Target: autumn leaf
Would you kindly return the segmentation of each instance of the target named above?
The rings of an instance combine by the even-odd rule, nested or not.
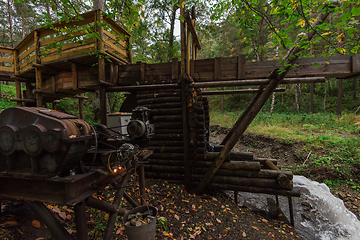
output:
[[[257,226],[252,226],[252,228],[258,231],[259,231],[259,228],[255,227]]]
[[[219,223],[221,223],[221,220],[217,218],[216,217],[216,221]]]
[[[64,221],[66,218],[66,213],[65,212],[61,212],[58,214]]]
[[[171,213],[175,213],[174,210],[171,209],[167,210]]]
[[[243,232],[242,235],[244,238],[247,236],[245,232]]]
[[[205,223],[206,226],[210,226],[214,224],[211,223]]]
[[[68,214],[66,217],[67,220],[71,220],[72,218],[72,216]]]
[[[214,212],[210,211],[211,216],[213,217],[214,216]]]
[[[109,213],[105,214],[104,219],[107,221],[109,218],[109,214],[107,214]]]
[[[36,228],[40,228],[41,227],[41,223],[37,220],[33,220],[32,222],[32,226]]]
[[[175,214],[174,216],[178,221],[180,219],[178,215]]]

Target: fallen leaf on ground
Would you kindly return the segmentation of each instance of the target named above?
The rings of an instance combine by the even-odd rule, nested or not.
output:
[[[32,222],[32,226],[36,228],[40,228],[41,227],[41,223],[37,220],[33,220]]]
[[[247,236],[245,232],[243,232],[242,235],[244,238]]]
[[[214,216],[214,212],[210,211],[211,216],[213,217]]]
[[[66,218],[67,220],[71,220],[72,218],[72,216],[71,215],[67,215]]]
[[[259,231],[259,228],[255,226],[252,226],[252,228],[258,231]]]
[[[58,215],[63,219],[65,220],[66,218],[66,213],[64,212],[60,212]]]
[[[216,221],[219,223],[221,223],[221,220],[217,218],[216,217]]]
[[[178,215],[175,214],[174,216],[178,221],[180,219]]]
[[[174,210],[170,209],[169,210],[170,213],[175,213]]]

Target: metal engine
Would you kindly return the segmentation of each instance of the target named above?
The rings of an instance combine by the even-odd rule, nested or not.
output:
[[[0,115],[0,175],[8,175],[26,177],[49,177],[78,166],[83,156],[89,148],[91,144],[91,140],[94,139],[92,128],[86,122],[71,115],[42,108],[15,107],[4,110]]]
[[[154,126],[155,125],[150,122],[150,116],[149,109],[145,107],[135,107],[132,112],[132,116],[131,120],[127,126],[127,131],[129,135],[129,137],[137,139],[138,138],[146,137],[149,138],[154,135]]]

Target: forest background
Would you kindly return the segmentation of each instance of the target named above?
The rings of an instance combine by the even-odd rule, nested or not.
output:
[[[312,154],[312,159],[306,164],[301,164],[302,168],[309,166],[315,167],[326,165],[343,174],[341,181],[345,181],[356,189],[360,188],[356,175],[360,171],[353,171],[352,167],[360,170],[359,129],[360,118],[354,113],[360,106],[358,92],[359,78],[342,80],[329,78],[324,84],[314,84],[314,108],[310,110],[310,94],[311,84],[302,84],[285,86],[285,92],[273,94],[272,100],[268,101],[250,128],[254,132],[278,137],[287,141],[299,140],[310,144],[306,151],[313,149],[332,149],[327,156]],[[312,30],[311,24],[323,8],[326,1],[320,0],[276,0],[272,1],[258,0],[232,0],[212,1],[201,0],[197,1],[186,1],[185,8],[190,10],[192,6],[196,6],[196,26],[203,48],[197,53],[198,59],[236,56],[240,54],[246,54],[246,61],[254,61],[281,60],[301,33]],[[157,63],[171,61],[172,58],[180,58],[180,34],[176,31],[179,20],[179,2],[172,0],[121,0],[100,0],[95,1],[67,0],[0,0],[0,31],[2,36],[0,44],[7,47],[14,47],[28,34],[34,29],[90,10],[100,5],[108,15],[133,35],[132,46],[135,62]],[[340,3],[327,20],[316,28],[317,33],[313,39],[304,46],[301,57],[318,57],[358,54],[360,45],[360,3],[356,0],[347,0]],[[230,127],[253,97],[250,93],[240,95],[211,96],[211,123]],[[99,123],[99,100],[89,93],[89,99],[84,102],[85,120],[91,123]],[[14,85],[3,82],[1,91],[0,110],[17,105],[9,99],[15,96]],[[78,116],[78,100],[64,98],[58,105],[58,110]],[[110,112],[117,112],[126,96],[122,93],[109,93]],[[329,181],[327,185],[333,185],[335,181]],[[342,94],[338,95],[341,88]]]

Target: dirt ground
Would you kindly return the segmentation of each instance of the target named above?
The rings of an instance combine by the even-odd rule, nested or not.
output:
[[[183,186],[160,180],[147,180],[148,204],[158,208],[158,219],[156,227],[156,239],[300,239],[295,230],[281,214],[271,217],[267,214],[263,215],[251,211],[245,207],[240,207],[223,192],[213,192],[200,196],[192,195],[186,192]],[[0,218],[0,239],[11,239],[38,240],[53,239],[43,223],[38,222],[35,214],[24,203],[2,200],[2,214]],[[256,157],[262,157],[278,159],[280,167],[290,168],[294,165],[299,165],[303,164],[309,153],[304,151],[304,144],[300,142],[287,142],[267,136],[245,133],[240,142],[235,146],[234,151],[253,152]],[[88,226],[91,239],[101,239],[108,214],[99,211],[88,209]],[[64,227],[76,237],[76,231],[74,227],[74,213],[70,207],[47,204],[48,208],[52,210]],[[351,189],[342,189],[333,193],[344,200],[346,206],[359,217],[360,205],[360,199],[357,193]],[[329,177],[336,174],[324,167],[304,173],[307,177],[311,176],[315,180],[321,180],[324,174]],[[213,126],[211,138],[214,144],[219,144],[229,129]],[[118,220],[114,233],[113,239],[127,239],[123,224]],[[109,187],[101,194],[94,197],[111,201],[113,190]],[[132,208],[128,204],[122,206],[130,210]],[[136,190],[132,194],[136,197]]]

